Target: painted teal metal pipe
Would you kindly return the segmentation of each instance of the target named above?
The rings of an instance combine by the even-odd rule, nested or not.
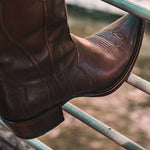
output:
[[[65,111],[73,116],[86,124],[100,133],[107,137],[121,146],[128,150],[145,150],[144,148],[137,144],[121,134],[110,127],[106,125],[92,117],[87,114],[78,108],[72,105],[73,104],[66,103],[63,107],[63,108]]]
[[[133,4],[125,0],[101,0],[103,1],[119,8],[123,10],[131,13],[144,19],[145,19],[150,22],[150,10],[148,10],[146,9]]]
[[[27,140],[25,141],[37,150],[53,150],[38,140],[36,139],[32,139],[34,140]]]
[[[127,83],[137,88],[150,95],[150,82],[147,81],[143,79],[132,73],[131,73],[128,79],[127,78]]]

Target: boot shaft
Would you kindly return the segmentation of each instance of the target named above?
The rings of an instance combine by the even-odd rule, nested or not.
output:
[[[74,44],[70,36],[69,29],[67,23],[66,8],[64,0],[10,0],[6,1],[2,0],[0,2],[0,25],[0,92],[5,94],[0,96],[4,98],[1,101],[1,106],[2,106],[0,114],[1,115],[10,120],[19,120],[26,119],[28,115],[31,117],[45,110],[52,106],[62,102],[64,95],[63,94],[66,89],[72,95],[72,90],[67,82],[68,82],[67,78],[64,72],[65,68],[73,65],[71,64],[76,64],[76,51],[74,51]],[[32,111],[28,111],[28,107],[32,109]],[[61,88],[64,83],[65,88]]]
[[[4,69],[3,72],[11,72],[7,70],[5,55],[7,55],[7,64],[12,64],[15,66],[16,74],[23,68],[27,68],[32,65],[34,69],[38,67],[42,69],[43,74],[48,75],[47,74],[51,75],[55,68],[59,68],[60,62],[69,52],[70,56],[70,51],[75,47],[71,39],[67,22],[66,6],[64,0],[22,0],[10,0],[6,1],[2,0],[0,2],[1,9],[0,19],[1,26],[0,27],[1,36],[0,34],[0,49],[2,50],[0,58],[0,62],[3,62]],[[27,62],[19,67],[17,64],[21,63],[22,61]],[[19,61],[16,57],[17,54],[20,59]],[[25,74],[27,73],[22,72],[25,76],[29,76]],[[31,77],[36,78],[36,74]],[[17,60],[16,64],[13,63]],[[25,54],[19,54],[23,52]]]
[[[32,55],[36,55],[34,54],[42,51],[40,50],[45,48],[44,47],[50,48],[53,56],[58,59],[58,56],[62,54],[62,52],[58,52],[58,42],[65,49],[63,52],[64,55],[69,52],[71,48],[73,45],[69,32],[69,28],[67,22],[67,18],[66,5],[64,0],[10,0],[6,1],[2,0],[0,1],[1,9],[0,7],[1,15],[1,23],[2,29],[1,29],[7,38],[11,41],[16,41],[20,43],[29,49],[31,48],[30,52],[36,52]],[[67,45],[65,44],[67,41]]]
[[[2,19],[6,28],[13,38],[21,40],[28,38],[26,37],[30,36],[36,33],[40,30],[44,30],[45,25],[46,26],[46,30],[50,33],[52,34],[58,27],[62,26],[62,24],[67,25],[66,7],[65,4],[64,0],[58,0],[54,1],[50,0],[25,0],[27,1],[21,0],[12,0],[7,1],[1,0],[1,5]]]

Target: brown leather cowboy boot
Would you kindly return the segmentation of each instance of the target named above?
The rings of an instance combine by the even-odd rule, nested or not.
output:
[[[0,112],[1,118],[16,135],[23,138],[31,138],[36,137],[44,133],[53,128],[63,121],[63,115],[61,106],[73,97],[82,96],[102,96],[111,93],[115,90],[122,84],[129,74],[134,64],[139,52],[142,40],[144,29],[144,21],[135,16],[128,14],[117,21],[100,32],[85,39],[80,38],[74,35],[70,35],[67,20],[66,8],[64,0],[0,0],[0,93]]]

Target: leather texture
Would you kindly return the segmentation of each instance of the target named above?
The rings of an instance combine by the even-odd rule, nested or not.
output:
[[[132,68],[141,45],[144,29],[144,20],[130,14],[126,15],[103,30],[93,35],[83,39],[70,33],[67,21],[67,17],[66,6],[64,0],[0,0],[0,83],[0,114],[3,119],[17,122],[31,119],[48,110],[60,104],[62,105],[70,99],[79,96],[103,96],[111,93],[119,87],[127,77]]]

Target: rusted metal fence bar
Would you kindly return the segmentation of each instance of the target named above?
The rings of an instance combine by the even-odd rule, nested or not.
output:
[[[103,1],[117,7],[118,8],[122,9],[123,10],[131,13],[144,19],[145,19],[150,22],[150,10],[148,10],[146,9],[131,3],[129,1],[125,0],[101,0]]]
[[[150,82],[147,81],[143,79],[132,73],[131,73],[128,79],[127,78],[127,83],[137,88],[150,95]]]
[[[99,132],[110,139],[118,144],[128,150],[145,150],[144,148],[137,144],[121,134],[110,127],[90,116],[78,108],[72,105],[73,104],[66,103],[63,107],[63,108],[65,111],[73,116],[83,122],[87,125]]]

